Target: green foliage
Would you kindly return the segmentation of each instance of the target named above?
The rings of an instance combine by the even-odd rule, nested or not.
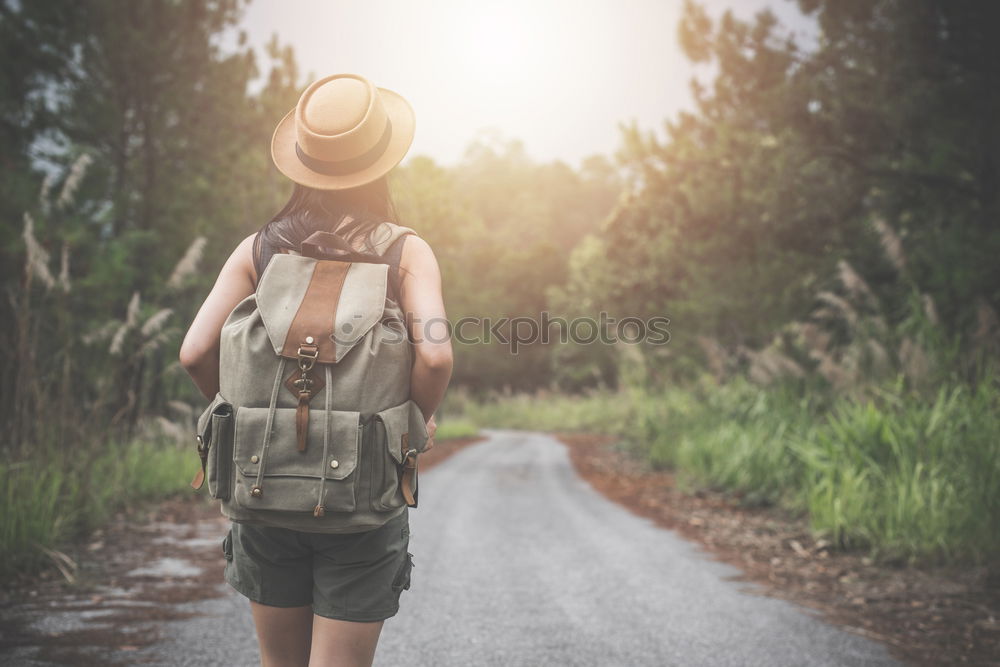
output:
[[[841,401],[825,423],[802,434],[791,448],[808,470],[800,492],[814,527],[844,544],[872,546],[877,555],[891,559],[930,554],[952,559],[971,556],[981,559],[998,552],[1000,540],[996,527],[1000,518],[1000,497],[996,487],[1000,474],[1000,392],[994,382],[970,389],[960,386],[942,386],[933,402],[887,388],[879,402]]]
[[[392,174],[402,223],[413,227],[430,242],[441,266],[446,309],[452,324],[464,318],[490,318],[494,325],[504,318],[531,317],[537,321],[549,306],[546,291],[565,283],[570,252],[588,232],[595,230],[603,216],[610,211],[620,186],[620,176],[607,159],[596,155],[584,160],[578,172],[560,162],[539,165],[528,158],[521,143],[490,134],[470,145],[462,162],[454,168],[442,168],[429,159],[417,156]],[[560,364],[554,355],[558,345],[529,345],[512,355],[509,346],[500,341],[483,342],[485,327],[472,323],[462,329],[463,336],[477,342],[454,341],[456,360],[453,382],[484,391],[494,386],[521,389],[549,386]],[[509,336],[510,326],[501,326],[500,334]]]
[[[676,466],[685,482],[735,490],[749,502],[775,502],[809,513],[817,532],[891,556],[983,557],[997,547],[996,359],[1000,358],[1000,161],[1000,42],[991,35],[1000,20],[998,3],[798,0],[819,26],[817,43],[804,50],[766,10],[745,21],[728,12],[716,18],[689,0],[676,35],[690,60],[712,66],[713,80],[693,82],[696,108],[667,122],[665,137],[624,124],[616,163],[595,154],[574,169],[562,163],[535,164],[520,143],[489,133],[471,145],[460,164],[449,169],[417,155],[391,175],[402,219],[427,239],[439,257],[449,318],[576,317],[670,317],[670,344],[663,346],[531,345],[512,356],[505,344],[456,344],[456,370],[439,438],[473,433],[472,424],[615,433],[653,466]],[[275,121],[293,106],[303,83],[290,48],[271,40],[262,65],[241,36],[231,52],[220,51],[220,34],[238,27],[245,0],[96,0],[85,4],[0,1],[0,272],[0,416],[7,459],[23,462],[4,467],[4,553],[15,561],[81,526],[81,515],[103,517],[123,497],[174,489],[172,458],[159,468],[140,463],[157,425],[185,433],[200,397],[175,360],[180,336],[233,247],[282,205],[290,186],[270,165],[266,148]],[[64,457],[34,458],[40,442],[140,442],[111,451],[85,447],[89,478],[59,463]]]
[[[54,548],[61,542],[101,525],[115,512],[147,499],[154,499],[191,490],[187,485],[197,460],[188,447],[165,441],[137,441],[130,443],[102,442],[100,447],[81,443],[73,454],[67,455],[63,448],[54,444],[40,448],[27,458],[0,467],[0,577],[36,567],[46,559],[45,550]]]
[[[447,418],[470,422],[478,427],[530,429],[549,431],[578,431],[594,433],[620,433],[632,415],[628,398],[624,393],[594,392],[581,396],[573,396],[545,391],[535,394],[514,393],[504,394],[494,392],[479,396],[459,389],[448,393],[441,411]]]
[[[448,420],[441,423],[438,428],[434,440],[440,442],[455,439],[475,437],[479,434],[479,428],[469,420]]]
[[[481,426],[604,433],[620,435],[625,450],[656,467],[676,468],[681,486],[689,490],[705,487],[732,492],[739,501],[750,505],[775,504],[807,515],[816,536],[829,539],[841,548],[862,549],[881,561],[986,562],[1000,554],[1000,387],[994,379],[970,388],[960,384],[942,385],[932,402],[892,381],[878,387],[877,398],[860,400],[815,392],[805,397],[795,386],[783,383],[764,390],[741,378],[721,386],[706,378],[696,386],[661,390],[625,389],[581,396],[547,395],[492,396],[481,402],[466,398],[451,405],[453,411]]]
[[[203,400],[176,361],[180,337],[232,248],[281,205],[290,188],[272,167],[265,149],[275,121],[294,105],[301,84],[291,51],[273,40],[267,50],[268,71],[261,72],[257,56],[241,37],[230,52],[220,50],[220,32],[234,29],[247,3],[243,0],[158,0],[140,3],[116,0],[75,3],[35,3],[0,0],[0,48],[6,56],[0,83],[0,276],[7,297],[0,301],[0,417],[5,436],[0,446],[6,461],[20,461],[3,468],[5,507],[0,547],[11,568],[35,564],[40,553],[79,528],[93,525],[121,504],[179,489],[181,456],[187,473],[194,458],[191,447],[158,449],[147,443],[165,431],[173,440],[191,431],[192,405]],[[45,443],[73,443],[73,457]],[[249,85],[266,74],[255,95]]]
[[[632,410],[620,433],[634,451],[656,466],[676,466],[682,481],[731,490],[749,502],[776,502],[807,513],[817,532],[885,558],[987,559],[998,553],[996,388],[998,275],[1000,200],[1000,132],[984,119],[1000,117],[1000,51],[990,33],[1000,15],[991,3],[808,1],[799,5],[817,17],[821,34],[814,49],[804,53],[767,11],[746,22],[727,12],[717,21],[690,1],[678,30],[681,44],[692,60],[716,65],[712,86],[693,83],[698,108],[668,123],[665,140],[627,125],[618,157],[631,175],[627,193],[593,238],[573,251],[568,282],[556,292],[559,302],[622,315],[671,317],[669,350],[640,350],[638,365],[618,358],[612,370],[623,379]],[[525,424],[546,423],[529,412]],[[715,381],[703,374],[706,361]]]
[[[770,503],[779,501],[789,488],[795,486],[798,469],[784,444],[786,437],[812,418],[813,407],[799,398],[792,387],[763,392],[746,381],[736,380],[731,383],[717,387],[707,383],[704,388],[689,392],[674,390],[650,400],[663,401],[662,419],[649,429],[656,434],[652,440],[635,440],[638,446],[649,445],[645,455],[655,463],[675,465],[682,473],[681,481],[736,491],[751,503]]]
[[[820,35],[806,51],[766,11],[744,21],[727,12],[717,19],[689,0],[679,27],[680,43],[692,61],[713,64],[714,80],[693,82],[697,108],[667,122],[665,138],[625,125],[619,159],[631,175],[627,194],[590,244],[576,249],[581,258],[601,256],[601,266],[573,261],[563,303],[586,303],[620,316],[668,315],[672,323],[671,357],[664,370],[667,381],[695,378],[698,367],[681,360],[702,358],[700,337],[708,337],[728,349],[765,346],[779,324],[801,317],[840,258],[863,270],[891,326],[912,312],[910,286],[916,283],[937,307],[941,328],[967,349],[979,301],[996,311],[1000,302],[1000,236],[996,222],[1000,217],[1000,132],[992,120],[1000,116],[1000,51],[991,33],[1000,16],[997,3],[967,3],[813,0],[799,4],[816,18]],[[879,254],[879,235],[871,220],[886,220],[907,245],[907,261],[898,268]]]
[[[148,3],[103,0],[86,5],[0,2],[0,30],[5,47],[19,52],[5,67],[0,105],[30,101],[4,117],[2,180],[17,191],[3,192],[3,234],[0,240],[0,280],[13,297],[0,302],[0,378],[0,419],[12,447],[52,437],[87,441],[111,427],[125,438],[138,434],[147,415],[163,414],[170,398],[202,399],[176,363],[180,335],[232,248],[279,206],[289,187],[275,176],[265,150],[245,150],[248,145],[266,146],[275,121],[294,104],[300,83],[291,52],[273,41],[269,47],[270,71],[258,95],[248,94],[250,83],[261,75],[255,54],[242,39],[230,53],[219,50],[219,33],[235,27],[246,3],[242,0],[160,0]]]

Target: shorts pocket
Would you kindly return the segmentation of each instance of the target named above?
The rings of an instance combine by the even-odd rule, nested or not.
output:
[[[231,528],[227,533],[222,542],[222,549],[225,560],[229,561],[233,561],[232,530]]]
[[[374,434],[373,441],[365,445],[373,449],[371,458],[372,463],[371,500],[372,508],[378,512],[397,508],[406,503],[400,484],[401,467],[407,451],[413,449],[419,452],[423,450],[427,440],[426,427],[419,409],[411,399],[403,403],[376,413],[374,417]]]
[[[413,566],[412,560],[413,554],[408,551],[403,561],[392,582],[392,589],[394,593],[399,594],[404,590],[409,590],[411,581],[411,573]]]
[[[327,413],[323,410],[312,410],[309,421],[306,451],[298,451],[296,441],[295,409],[275,408],[269,443],[264,448],[269,408],[243,408],[237,411],[235,422],[235,446],[234,459],[236,468],[234,498],[238,505],[251,509],[313,512],[322,493],[324,510],[353,512],[356,507],[355,495],[360,435],[360,413],[351,411],[329,411],[329,430],[327,434]],[[324,457],[324,438],[328,434],[328,450]]]

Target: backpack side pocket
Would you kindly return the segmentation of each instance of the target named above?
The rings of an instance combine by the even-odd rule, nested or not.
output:
[[[206,481],[210,456],[215,456],[211,448],[213,417],[216,409],[223,404],[228,405],[221,393],[217,393],[198,418],[196,424],[195,437],[197,441],[197,452],[200,460],[200,464],[197,473],[189,485],[196,490],[200,490]]]
[[[229,500],[231,493],[233,462],[233,444],[234,422],[232,405],[228,403],[220,403],[213,410],[210,421],[210,434],[208,442],[208,456],[206,470],[209,495],[213,498],[221,500]]]
[[[373,466],[371,503],[374,511],[387,511],[408,503],[404,488],[416,498],[416,456],[408,456],[409,452],[419,453],[426,447],[427,438],[426,428],[415,402],[409,400],[376,413],[374,418],[377,426],[372,454]],[[408,460],[414,466],[410,476],[405,473]]]
[[[371,495],[370,500],[373,511],[387,511],[400,507],[404,502],[399,487],[399,467],[402,457],[397,448],[392,447],[401,421],[397,416],[399,410],[388,409],[374,415],[365,445],[368,450],[369,459],[371,463],[370,483]]]

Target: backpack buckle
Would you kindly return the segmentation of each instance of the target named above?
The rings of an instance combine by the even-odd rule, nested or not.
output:
[[[311,343],[311,336],[307,340],[308,342],[300,345],[297,350],[298,365],[301,370],[307,371],[312,369],[317,358],[319,350],[317,345]]]

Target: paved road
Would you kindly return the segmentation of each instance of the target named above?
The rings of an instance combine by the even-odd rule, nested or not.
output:
[[[546,435],[508,431],[491,431],[487,440],[462,450],[421,476],[420,508],[411,511],[412,586],[402,594],[400,614],[386,622],[376,657],[376,666],[564,665],[637,666],[648,665],[754,665],[895,665],[883,646],[821,622],[805,608],[747,592],[748,584],[727,580],[739,570],[714,560],[698,547],[603,498],[574,473],[564,445]],[[217,599],[187,604],[200,617],[168,622],[162,643],[136,651],[136,661],[150,659],[173,665],[257,665],[257,653],[247,603],[234,593]]]

